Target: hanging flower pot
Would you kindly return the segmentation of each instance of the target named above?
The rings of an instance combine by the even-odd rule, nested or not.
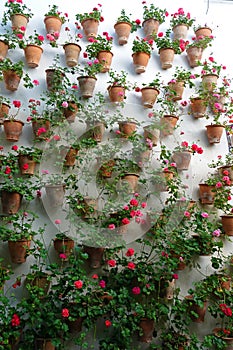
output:
[[[29,280],[26,279],[26,283],[31,284],[29,285],[34,286],[38,288],[43,289],[43,291],[44,295],[38,298],[42,299],[45,295],[47,295],[51,283],[49,279],[49,275],[46,273],[40,271],[38,274],[39,275],[35,274],[34,278]]]
[[[190,102],[191,115],[192,114],[194,118],[200,118],[204,117],[205,114],[207,109],[207,103],[204,99],[197,97],[195,98],[191,98],[190,100],[191,104]]]
[[[8,51],[9,46],[8,45],[4,40],[0,40],[0,61],[4,60],[6,58]]]
[[[85,98],[89,98],[93,96],[93,94],[95,87],[97,79],[94,77],[90,77],[87,76],[83,77],[79,77],[77,78],[79,83],[80,91],[82,97]]]
[[[44,22],[47,34],[54,34],[52,33],[56,32],[60,33],[62,25],[62,20],[56,16],[46,16],[44,20]]]
[[[62,254],[63,254],[62,260],[64,261],[68,261],[69,256],[71,255],[74,250],[74,240],[68,237],[63,237],[65,238],[61,239],[56,238],[54,241],[54,247],[56,251],[57,251],[59,255]]]
[[[70,167],[68,166],[73,166],[75,165],[76,157],[78,153],[78,149],[75,149],[71,147],[68,151],[65,157],[64,166]]]
[[[123,181],[123,187],[126,184],[129,190],[128,194],[129,193],[133,193],[137,192],[138,186],[139,175],[134,173],[126,173],[128,174],[124,174],[121,178],[121,184]]]
[[[26,61],[28,66],[31,68],[35,68],[39,66],[39,64],[43,50],[40,46],[36,45],[27,45],[24,50],[25,56]]]
[[[72,321],[68,320],[67,321],[68,329],[69,327],[69,332],[73,333],[77,333],[81,332],[82,328],[83,320],[84,322],[84,317],[78,317],[78,318]]]
[[[187,151],[181,151],[177,152],[174,152],[172,155],[172,159],[176,164],[177,169],[180,170],[188,170],[190,164],[191,158],[191,152]]]
[[[213,204],[214,200],[214,199],[216,192],[214,192],[215,186],[206,184],[199,184],[199,188],[200,200],[202,204]]]
[[[108,92],[110,101],[116,103],[123,102],[125,97],[125,91],[124,87],[117,85],[112,85],[108,87]]]
[[[233,215],[222,215],[221,218],[222,225],[224,233],[229,236],[233,236]]]
[[[102,65],[101,71],[99,72],[103,73],[108,72],[111,66],[112,61],[113,53],[109,51],[101,51],[97,54],[97,58]]]
[[[232,337],[229,335],[225,335],[223,336],[225,329],[226,328],[221,329],[223,328],[216,328],[213,330],[213,334],[218,338],[220,338],[225,342],[224,349],[227,350],[232,350],[233,348],[233,337]]]
[[[134,67],[136,73],[139,74],[144,73],[148,64],[150,58],[150,54],[149,54],[145,52],[136,52],[132,54]]]
[[[32,156],[20,154],[18,158],[19,167],[20,169],[21,175],[34,175],[35,168],[36,166],[36,162],[33,158]]]
[[[60,86],[64,77],[64,73],[61,72],[55,69],[47,69],[45,70],[46,74],[46,79],[47,89],[52,92],[56,91],[58,86]]]
[[[19,210],[21,205],[22,197],[22,195],[16,192],[10,192],[3,190],[4,191],[1,191],[2,214],[7,215],[16,214]]]
[[[46,194],[50,203],[51,207],[55,208],[63,205],[64,198],[65,192],[65,184],[46,184],[45,187]]]
[[[96,247],[84,246],[83,249],[84,252],[88,254],[88,259],[89,267],[92,268],[97,269],[95,268],[100,268],[103,262],[103,257],[105,249],[105,248],[100,247]]]
[[[198,28],[196,31],[195,29],[195,34],[197,38],[201,36],[202,37],[210,37],[212,33],[212,29],[209,27],[202,27]]]
[[[0,119],[7,118],[7,117],[9,113],[9,111],[11,107],[6,103],[0,103]]]
[[[86,196],[81,199],[79,199],[77,200],[78,208],[74,208],[74,212],[78,215],[82,217],[83,219],[87,219],[92,218],[97,216],[98,206],[98,199],[91,197]]]
[[[48,137],[48,133],[50,128],[50,121],[46,120],[42,118],[40,119],[39,119],[32,121],[32,128],[35,138],[35,140],[41,141],[46,139]]]
[[[111,178],[113,170],[114,167],[116,163],[114,159],[112,159],[102,164],[99,170],[99,173],[101,177],[106,178]]]
[[[143,128],[144,130],[144,136],[145,140],[148,139],[152,140],[153,146],[157,146],[159,141],[160,135],[160,131],[157,127],[157,129],[152,125],[153,126],[149,125]]]
[[[126,122],[121,122],[117,123],[119,124],[119,129],[121,133],[121,137],[125,138],[129,138],[128,137],[133,135],[133,134],[136,130],[137,126],[136,122],[132,122],[124,121]]]
[[[19,264],[24,263],[26,260],[27,255],[27,251],[30,247],[31,243],[31,240],[22,239],[18,241],[8,241],[8,247],[12,263]]]
[[[29,21],[27,16],[26,16],[22,14],[15,14],[11,16],[11,18],[12,30],[19,31],[21,27],[23,27],[27,28],[28,21]]]
[[[139,340],[140,342],[149,343],[152,341],[154,328],[155,321],[151,319],[146,318],[142,318],[139,324],[139,326],[141,329],[139,332]]]
[[[165,136],[172,135],[176,126],[177,122],[179,119],[179,117],[174,115],[164,115],[161,119],[161,131],[163,136]]]
[[[205,319],[205,316],[207,308],[207,301],[203,301],[203,306],[200,306],[196,304],[193,300],[193,296],[191,295],[189,295],[185,297],[186,301],[188,302],[190,306],[189,305],[190,318],[191,318],[193,322],[198,323],[203,323]],[[196,315],[197,313],[197,316],[193,315],[193,311]]]
[[[193,46],[186,49],[187,56],[188,62],[191,68],[197,67],[198,66],[198,62],[201,61],[203,52],[203,49],[201,47],[197,47]]]
[[[223,133],[224,127],[223,125],[214,124],[212,125],[207,125],[206,128],[207,137],[210,144],[219,143],[220,143],[221,138]]]
[[[77,65],[78,63],[79,58],[81,50],[82,50],[80,46],[78,44],[72,43],[68,43],[64,45],[63,44],[63,48],[65,53],[66,65],[69,67],[73,67]]]
[[[20,76],[13,70],[6,70],[8,71],[3,71],[3,76],[5,87],[6,89],[10,91],[14,91],[18,90],[19,84],[21,80],[21,76]]]
[[[97,35],[98,31],[99,21],[96,20],[92,18],[90,18],[82,21],[81,24],[83,28],[85,36],[88,41],[90,38],[95,38]]]
[[[142,97],[141,95],[142,105],[146,108],[152,108],[154,105],[157,99],[158,93],[159,95],[159,90],[155,88],[151,87],[145,87],[141,89],[141,91]]]
[[[174,49],[168,48],[163,48],[159,50],[159,52],[160,60],[162,69],[166,70],[167,69],[171,68],[173,65],[174,57],[175,53]]]
[[[204,89],[208,91],[212,91],[216,88],[217,84],[218,76],[217,74],[209,74],[205,75],[202,75],[202,85]]]
[[[143,28],[146,39],[149,40],[153,38],[156,33],[157,35],[159,27],[160,24],[158,20],[152,18],[145,20],[142,24]]]
[[[118,38],[118,43],[119,45],[123,45],[127,44],[129,36],[131,31],[132,25],[130,23],[126,22],[119,22],[114,25],[114,27],[115,31]]]
[[[169,182],[173,179],[174,175],[173,171],[165,170],[160,174],[163,182],[161,183],[155,183],[155,187],[156,191],[164,192],[168,191],[168,185],[167,187],[168,182]]]
[[[94,139],[95,141],[100,142],[104,139],[103,138],[105,130],[105,124],[103,122],[99,122],[97,121],[89,125],[87,122],[87,124],[88,136]]]
[[[22,121],[18,120],[4,120],[4,123],[3,121],[5,135],[7,140],[13,142],[17,142],[19,139],[20,135],[21,135],[24,124]]]
[[[217,97],[215,96],[213,96],[213,100],[211,101],[210,106],[212,111],[215,115],[219,113],[219,110],[224,110],[224,105],[226,101],[226,97],[225,96],[221,96],[221,94],[220,93],[216,93]],[[215,107],[215,103],[217,103],[219,107],[217,108]],[[215,95],[214,93],[213,95]]]
[[[78,105],[73,101],[68,101],[68,106],[67,108],[63,108],[63,114],[66,119],[68,122],[69,123],[73,123],[75,120],[75,118],[78,112]]]
[[[172,28],[173,34],[173,40],[178,40],[183,39],[184,41],[187,37],[189,26],[185,24],[179,24],[177,25]]]
[[[55,346],[52,344],[51,340],[47,339],[43,339],[40,338],[36,339],[36,349],[39,350],[55,350]]]
[[[174,101],[182,100],[183,96],[184,88],[184,82],[182,81],[178,81],[176,82],[171,82],[167,85],[169,85],[169,89],[171,92],[171,97],[169,96],[167,97]]]

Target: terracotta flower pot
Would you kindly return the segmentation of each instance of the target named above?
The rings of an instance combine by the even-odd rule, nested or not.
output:
[[[177,170],[188,170],[189,168],[190,163],[191,159],[191,153],[188,151],[182,151],[178,152],[174,152],[172,155],[172,159],[176,164]]]
[[[96,247],[84,246],[83,249],[84,252],[88,254],[88,258],[89,266],[92,268],[97,269],[95,268],[100,268],[103,262],[103,257],[105,249],[105,248],[100,247]]]
[[[26,45],[28,46],[24,49],[25,57],[27,64],[30,68],[35,68],[39,66],[39,64],[43,50],[40,46],[36,45]]]
[[[62,26],[62,22],[59,17],[53,16],[46,16],[44,20],[44,22],[47,34],[52,34],[55,32],[61,33],[60,32]]]
[[[8,247],[11,259],[12,262],[16,264],[20,264],[25,262],[26,260],[27,253],[27,249],[29,249],[31,244],[31,242],[30,240],[22,239],[23,240],[15,241],[8,241]]]
[[[95,38],[97,36],[99,23],[97,20],[93,19],[86,19],[82,21],[81,24],[83,28],[84,32],[85,35],[87,40],[91,38]]]
[[[204,117],[205,114],[207,109],[207,105],[206,101],[198,97],[196,98],[191,98],[190,108],[191,110],[191,114],[192,114],[194,118],[200,118]]]
[[[4,123],[3,121],[5,135],[7,140],[12,142],[16,142],[19,140],[24,124],[22,121],[18,120],[4,120]]]
[[[82,97],[85,98],[90,98],[94,95],[93,94],[95,87],[97,79],[95,77],[91,77],[85,76],[87,77],[79,77],[77,78],[79,83],[80,91]]]
[[[221,138],[223,133],[224,127],[223,125],[217,125],[213,124],[215,125],[207,125],[206,128],[207,129],[206,132],[208,140],[210,144],[220,143]]]
[[[101,74],[102,73],[108,72],[111,66],[112,61],[113,53],[109,51],[101,51],[97,54],[97,58],[99,61],[103,66],[101,70]]]
[[[145,20],[142,24],[145,36],[147,40],[152,39],[154,35],[158,33],[159,26],[160,24],[158,20],[151,18],[152,19]]]
[[[42,118],[40,118],[32,122],[32,128],[35,138],[35,140],[41,141],[46,139],[48,137],[48,133],[50,128],[50,121],[46,120]],[[43,130],[43,132],[40,132],[40,130]]]
[[[80,46],[77,44],[73,43],[69,43],[64,45],[63,44],[63,48],[65,53],[66,65],[69,67],[73,67],[77,65],[78,63],[79,58],[81,50],[82,50]]]
[[[198,66],[198,62],[201,61],[203,52],[203,49],[200,47],[190,47],[186,49],[187,56],[188,62],[191,68],[197,67]]]
[[[13,30],[19,31],[21,27],[23,27],[27,28],[28,21],[29,21],[27,16],[26,16],[22,14],[15,14],[11,16],[12,31]]]
[[[182,39],[185,40],[187,38],[189,26],[185,24],[180,24],[176,25],[176,26],[172,28],[173,34],[173,40],[178,40]]]
[[[127,44],[129,36],[131,31],[132,25],[130,23],[126,22],[119,22],[114,25],[114,27],[115,31],[118,38],[118,43],[119,45],[123,45]]]
[[[68,151],[65,156],[64,166],[71,167],[69,166],[74,166],[76,161],[76,157],[78,153],[78,150],[71,147]]]
[[[146,126],[142,129],[144,129],[144,139],[147,140],[145,139],[150,139],[152,141],[153,145],[153,146],[157,146],[160,138],[160,131],[157,127],[157,129],[153,127],[153,124],[152,126],[148,125],[150,126]]]
[[[116,163],[114,159],[110,160],[102,164],[99,170],[99,173],[101,177],[106,178],[111,178],[113,170],[114,167]]]
[[[5,103],[1,103],[0,106],[0,119],[7,118],[8,114],[9,114],[9,111],[11,107],[9,105]]]
[[[233,215],[222,215],[221,218],[222,225],[224,233],[229,236],[233,236]]]
[[[202,27],[198,28],[195,32],[196,37],[198,38],[199,36],[208,37],[212,34],[212,29],[208,27]]]
[[[8,44],[2,40],[0,40],[0,61],[4,60],[6,58],[8,51]]]
[[[139,335],[139,341],[142,342],[149,343],[152,341],[154,328],[155,322],[155,321],[150,319],[145,318],[141,319],[141,320],[139,324],[140,329],[141,327],[141,332],[139,332],[143,334]]]
[[[64,261],[68,261],[69,256],[71,255],[74,250],[74,240],[68,237],[67,238],[61,239],[56,238],[54,241],[54,247],[56,251],[57,251],[59,255],[62,254],[64,254],[66,257],[67,258],[63,257],[62,260]]]
[[[36,350],[55,350],[55,346],[52,344],[51,340],[47,339],[42,339],[38,338],[37,340],[36,338],[36,344],[35,342]]]
[[[50,202],[51,207],[55,208],[63,205],[64,198],[65,192],[65,184],[56,184],[58,185],[47,184],[45,187],[46,194],[48,198],[49,204]]]
[[[133,193],[137,192],[138,186],[139,175],[137,174],[131,173],[127,173],[121,177],[121,184],[123,181],[123,188],[125,185],[126,184],[128,188],[128,193]]]
[[[214,330],[213,328],[213,333],[215,336],[220,338],[225,342],[226,346],[225,345],[224,350],[232,350],[233,348],[233,337],[229,336],[225,335],[227,336],[220,336],[219,333],[223,334],[223,329],[219,328],[215,328]]]
[[[116,103],[123,102],[125,97],[125,91],[124,87],[117,85],[113,85],[108,87],[108,92],[110,101]]]
[[[213,192],[213,191],[215,188],[216,187],[211,185],[205,184],[199,184],[199,188],[200,200],[202,204],[213,204],[214,199],[215,195],[216,192]]]
[[[75,118],[78,112],[79,107],[78,106],[74,101],[68,101],[68,106],[67,108],[63,108],[63,112],[64,116],[68,122],[68,123],[72,123],[75,122]]]
[[[105,130],[105,124],[103,122],[99,122],[97,121],[92,125],[87,125],[88,136],[94,139],[95,141],[100,142],[104,139],[103,138]]]
[[[157,99],[158,93],[159,95],[159,90],[155,88],[151,87],[145,87],[141,89],[141,91],[142,97],[141,95],[142,105],[146,108],[152,108],[154,105]]]
[[[182,100],[183,96],[184,88],[184,82],[182,81],[178,81],[174,83],[169,83],[169,89],[171,91],[171,95],[169,91],[169,93],[168,98],[174,101]]]
[[[163,136],[165,136],[172,135],[176,126],[177,123],[179,119],[180,118],[174,115],[164,115],[161,119],[161,132]]]
[[[20,208],[22,199],[22,195],[16,192],[10,192],[2,190],[1,193],[2,210],[3,214],[8,215],[14,214],[18,212]]]
[[[217,85],[218,75],[214,74],[209,74],[205,75],[202,75],[202,85],[205,90],[209,91],[213,91],[216,87]]]
[[[134,67],[136,73],[139,74],[144,73],[148,64],[150,58],[150,54],[143,52],[136,52],[132,54]]]
[[[119,129],[121,133],[121,136],[124,138],[128,138],[130,135],[131,137],[136,130],[137,126],[138,125],[134,122],[119,122]]]
[[[47,89],[52,92],[56,91],[58,86],[59,87],[62,83],[62,81],[64,77],[64,74],[61,72],[55,69],[47,69],[45,70],[46,74],[46,79]]]
[[[218,171],[219,175],[223,177],[227,175],[229,178],[229,183],[225,183],[225,185],[229,185],[229,186],[233,185],[233,165],[224,165],[226,166],[222,166],[218,168]]]
[[[203,303],[203,307],[201,307],[198,305],[193,301],[193,296],[191,295],[189,295],[185,297],[187,301],[190,305],[189,309],[190,315],[191,318],[193,322],[198,323],[203,323],[205,319],[205,317],[207,306],[207,301],[204,301]],[[197,316],[193,315],[192,312],[196,312],[194,313],[198,315]]]
[[[164,49],[160,49],[159,52],[160,60],[162,69],[166,70],[167,69],[171,68],[173,65],[174,57],[175,53],[173,49],[169,48],[162,48]]]
[[[36,163],[32,156],[26,155],[24,155],[20,154],[18,158],[19,167],[20,169],[21,175],[34,175],[35,167],[36,167]]]
[[[2,71],[5,87],[6,89],[10,91],[14,91],[18,90],[19,85],[21,80],[21,77],[13,70],[9,70],[7,71]]]

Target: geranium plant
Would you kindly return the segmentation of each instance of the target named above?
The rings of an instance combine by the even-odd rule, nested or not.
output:
[[[142,52],[144,52],[150,55],[153,49],[153,41],[152,39],[140,38],[137,35],[136,39],[133,40],[133,44],[132,49],[133,53]]]
[[[89,43],[86,47],[86,53],[88,53],[88,57],[91,59],[93,58],[97,58],[99,52],[102,51],[111,51],[113,42],[113,37],[111,36],[106,32],[105,33],[104,31],[103,36],[99,35],[98,34],[96,38],[89,38],[90,45]]]
[[[194,47],[198,47],[203,49],[203,50],[212,45],[213,37],[211,36],[208,36],[204,37],[197,37],[199,38],[193,37],[192,40],[193,40],[190,44],[187,40],[186,45],[186,51],[189,48]]]
[[[183,8],[179,8],[178,11],[171,15],[171,22],[170,20],[171,27],[175,27],[177,25],[182,24],[186,24],[189,28],[195,21],[195,19],[192,19],[190,14],[189,12],[185,13]]]
[[[134,84],[128,80],[127,79],[127,72],[124,70],[123,70],[119,72],[115,71],[112,69],[110,69],[108,73],[110,80],[106,82],[108,83],[106,84],[110,84],[110,86],[121,86],[126,90],[130,90],[134,88]]]
[[[197,154],[202,154],[203,152],[203,148],[199,146],[195,143],[192,143],[190,146],[189,143],[186,141],[182,141],[180,145],[176,146],[175,146],[173,150],[176,152],[178,151],[180,152],[184,151],[191,152],[192,154],[199,153]]]
[[[134,20],[134,21],[130,19],[131,14],[127,15],[125,9],[122,9],[121,12],[120,16],[117,19],[116,23],[125,22],[130,24],[131,26],[131,33],[136,32],[134,31],[138,31],[136,30],[141,27],[140,24],[140,20],[138,19]]]
[[[143,20],[145,21],[149,19],[156,19],[161,25],[164,21],[165,23],[165,17],[168,16],[168,13],[166,9],[162,9],[158,7],[154,7],[156,6],[153,4],[148,5],[150,6],[144,5],[143,8]]]
[[[2,25],[6,25],[9,19],[10,20],[13,15],[20,14],[27,17],[28,19],[32,17],[33,15],[30,9],[24,4],[22,0],[9,0],[11,1],[7,1],[4,6],[4,7],[8,9],[4,11],[2,19]]]
[[[173,75],[172,79],[170,80],[168,84],[171,83],[179,82],[183,82],[184,86],[189,86],[189,88],[193,88],[195,85],[195,80],[198,76],[197,74],[193,74],[190,71],[183,68],[179,66],[176,66]]]
[[[12,70],[13,71],[21,78],[23,77],[24,85],[24,87],[29,88],[33,88],[34,86],[28,74],[23,71],[24,63],[22,60],[18,61],[19,62],[13,63],[10,58],[6,58],[2,61],[0,61],[0,67],[1,71],[0,80],[4,79],[3,78],[3,72],[10,71]]]
[[[98,8],[96,7],[93,8],[91,12],[87,13],[79,14],[81,13],[76,14],[76,20],[80,21],[81,22],[87,19],[95,19],[97,21],[103,22],[104,20],[103,16],[102,15],[102,11],[101,6],[102,5],[98,4]]]
[[[66,44],[75,43],[76,45],[79,41],[79,40],[83,38],[83,35],[77,31],[75,31],[75,33],[71,33],[71,29],[67,26],[65,27],[65,31],[67,35],[67,40],[63,43]],[[79,27],[78,24],[77,26],[76,24],[76,28],[78,31]]]
[[[51,16],[56,17],[60,19],[63,25],[66,21],[67,16],[68,17],[67,13],[66,13],[63,15],[59,10],[58,6],[54,4],[53,5],[49,5],[49,10],[45,13],[44,17]]]
[[[12,49],[16,48],[16,46],[18,42],[17,38],[13,35],[12,36],[12,32],[10,32],[7,30],[6,29],[5,33],[1,33],[0,36],[0,40],[4,42],[7,46],[8,44],[8,49]]]
[[[203,62],[199,62],[199,64],[198,64],[201,68],[201,73],[202,75],[215,74],[219,76],[221,72],[221,71],[226,69],[226,66],[222,64],[218,64],[215,60],[213,56],[210,56],[209,58],[202,63]]]
[[[34,30],[34,34],[33,35],[29,35],[27,39],[24,34],[25,34],[24,31],[19,32],[15,32],[15,34],[18,39],[18,43],[19,47],[23,49],[28,45],[35,45],[40,46],[44,43],[44,39],[45,39],[43,35],[38,34],[36,30]]]
[[[169,30],[166,30],[165,35],[163,32],[159,32],[154,39],[155,42],[158,49],[159,50],[169,48],[174,50],[175,54],[181,54],[181,53],[183,49],[181,49],[181,41],[179,40],[172,40],[171,35],[171,29],[167,29]],[[183,41],[182,42],[183,44]]]
[[[82,68],[81,64],[71,68],[71,72],[73,72],[78,74],[81,76],[85,76],[96,77],[97,74],[100,73],[103,67],[103,66],[99,61],[98,59],[94,59],[94,60],[91,61],[91,60],[86,63],[85,64]]]

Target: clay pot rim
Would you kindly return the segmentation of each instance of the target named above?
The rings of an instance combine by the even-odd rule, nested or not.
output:
[[[224,214],[219,216],[222,218],[224,217],[233,218],[233,214]]]
[[[207,73],[209,74],[205,74],[201,75],[201,78],[208,76],[217,76],[215,77],[219,78],[219,75],[214,73]]]
[[[123,124],[121,125],[129,124],[133,124],[138,125],[138,123],[133,121],[119,121],[118,124]]]
[[[24,47],[24,52],[27,47],[36,47],[40,49],[41,49],[42,53],[44,51],[42,47],[36,44],[27,44],[26,48],[25,49]]]
[[[111,51],[107,50],[101,50],[97,53],[100,54],[98,53],[103,52],[110,53],[113,57],[114,55]]]
[[[138,52],[134,52],[132,55],[132,57],[137,54],[142,53],[147,54],[145,55],[149,56],[150,59],[151,54],[148,53],[143,51],[136,51]]]
[[[47,17],[46,15],[44,19],[44,23],[45,23],[47,19],[52,18],[59,20],[62,24],[63,24],[62,20],[58,17],[57,16],[49,15]]]
[[[147,19],[142,22],[142,26],[144,26],[144,23],[150,20],[154,20],[160,24],[159,20],[155,18],[152,17]]]
[[[159,95],[160,91],[158,88],[151,86],[146,86],[140,89],[142,90],[140,91],[149,89],[156,90],[158,93]]]
[[[119,24],[128,24],[132,29],[132,24],[128,22],[124,21],[118,21],[120,22],[116,22],[114,26],[114,29],[116,25],[117,26]]]
[[[168,50],[172,50],[175,54],[175,50],[174,49],[170,47],[165,47],[167,48],[160,48],[158,52],[160,53],[161,51]]]
[[[188,24],[182,23],[178,23],[180,24],[176,24],[172,29],[172,30],[177,27],[183,25],[181,26],[186,26],[189,30],[190,26]]]
[[[28,23],[29,21],[29,16],[26,15],[21,13],[15,13],[13,14],[12,14],[10,18],[12,19],[13,16],[18,15],[25,17],[27,20]]]
[[[73,45],[76,46],[80,48],[80,52],[82,50],[81,46],[79,44],[70,42],[68,43],[67,43],[63,45],[63,50],[64,48],[65,47],[69,45]]]
[[[14,122],[18,122],[22,124],[23,126],[24,124],[24,122],[20,120],[16,119],[11,119],[13,120],[9,119],[6,119],[6,121],[5,119],[3,123],[7,122],[5,123],[9,122],[7,123],[11,122],[12,124]]]
[[[99,23],[99,20],[97,20],[94,18],[85,18],[87,19],[83,19],[81,22],[82,27],[83,25],[83,23],[89,20],[95,21],[95,22]]]
[[[225,128],[225,126],[221,124],[210,124],[205,126],[206,128],[211,127],[220,127]]]
[[[198,30],[203,29],[207,29],[211,30],[212,33],[212,29],[208,26],[201,26],[197,28],[194,32],[196,33]]]
[[[91,78],[97,80],[97,78],[93,76],[81,76],[77,77],[77,80],[84,78]]]
[[[166,114],[162,116],[164,117],[162,118],[173,117],[171,118],[176,118],[178,121],[179,117],[179,116],[174,115],[170,114],[172,115]]]

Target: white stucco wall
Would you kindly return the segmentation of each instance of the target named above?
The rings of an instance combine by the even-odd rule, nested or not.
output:
[[[189,11],[193,17],[197,17],[197,23],[206,23],[213,28],[213,34],[216,38],[211,48],[207,49],[203,55],[207,58],[212,52],[217,61],[227,66],[227,74],[233,77],[233,62],[230,55],[232,50],[231,46],[231,20],[232,6],[231,2],[220,3],[210,2],[208,13],[206,15],[207,3],[200,0],[193,1],[177,0],[157,0],[155,5],[162,8],[166,7],[169,13],[175,12],[179,7],[183,7],[185,11]],[[131,55],[131,48],[133,39],[136,35],[143,36],[142,28],[136,33],[131,34],[128,45],[121,47],[117,44],[113,26],[123,7],[127,13],[132,13],[134,18],[142,19],[142,6],[140,0],[123,1],[119,0],[115,2],[107,0],[101,0],[104,20],[99,27],[99,34],[105,31],[114,36],[113,59],[112,68],[116,70],[127,70],[130,81],[137,82],[139,86],[145,82],[149,82],[154,79],[157,72],[161,72],[166,83],[170,80],[174,68],[166,71],[161,71],[158,53],[154,50],[148,66],[146,72],[140,75],[135,75]],[[174,132],[174,136],[170,138],[171,145],[178,140],[197,141],[204,149],[203,156],[195,155],[192,158],[190,169],[182,175],[183,179],[189,186],[187,193],[189,197],[198,200],[198,183],[205,179],[209,170],[207,164],[219,154],[225,154],[228,150],[226,135],[224,134],[220,144],[210,146],[205,136],[205,126],[209,123],[204,119],[195,120],[189,115],[183,115],[180,121],[180,127]],[[42,91],[46,91],[45,70],[52,62],[54,56],[59,53],[61,60],[61,64],[65,65],[64,55],[62,45],[58,48],[52,48],[45,44],[44,51],[39,67],[35,69],[26,69],[32,79],[39,79],[40,85],[32,90],[27,90],[21,85],[18,91],[11,93],[5,90],[4,84],[0,82],[0,93],[8,97],[12,100],[16,99],[21,101],[26,110],[29,98],[39,98]],[[44,25],[44,15],[48,9],[48,4],[52,3],[47,0],[27,0],[25,2],[35,15],[28,23],[27,34],[31,34],[36,27],[38,33],[46,35]],[[46,223],[46,235],[45,239],[52,258],[56,260],[57,256],[50,243],[56,232],[52,219],[57,215],[53,212],[46,213],[41,199],[35,199],[30,207],[40,215],[40,223]],[[76,13],[89,12],[97,3],[93,0],[86,1],[82,0],[77,1],[71,0],[54,0],[53,3],[58,5],[61,11],[69,14],[69,26],[74,25]],[[140,104],[140,95],[135,92],[128,92],[126,102],[130,112],[147,120],[148,110],[143,110]],[[182,293],[186,295],[187,289],[192,286],[192,281],[200,279],[202,274],[198,271],[186,269],[179,274],[178,284],[181,288]],[[11,293],[11,286],[17,275],[26,274],[33,259],[29,257],[26,263],[21,265],[13,265],[14,275],[11,280],[7,282],[5,289],[7,293]],[[32,134],[30,125],[26,125],[18,145],[32,145]],[[107,88],[108,75],[100,74],[97,81],[96,92],[101,91],[106,95],[108,101]],[[208,316],[204,324],[193,324],[193,330],[202,336],[208,333],[212,326],[208,321]],[[23,50],[17,49],[9,51],[8,56],[14,61],[24,59]],[[174,66],[181,65],[185,68],[189,69],[185,52],[181,55],[175,57]],[[199,257],[203,272],[211,271],[210,264],[210,257]],[[0,256],[5,258],[6,263],[11,263],[6,247],[6,243],[0,243]],[[12,144],[5,140],[3,127],[0,131],[0,144],[4,146],[5,150],[10,150]],[[29,112],[22,109],[19,118],[25,122]],[[229,253],[232,249],[232,242],[225,242],[225,251]],[[66,38],[64,30],[64,24],[59,41],[61,45]],[[84,38],[80,42],[83,53],[87,43]],[[4,9],[4,0],[0,4],[0,19]],[[185,91],[184,101],[190,94],[188,87]],[[165,30],[168,23],[164,23],[160,27],[161,31]],[[81,52],[80,63],[85,62]],[[193,72],[199,72],[199,68],[193,68]],[[23,289],[19,289],[16,293],[21,294]],[[189,40],[193,34],[189,31]],[[105,140],[109,137],[106,133]],[[180,132],[184,132],[182,138]]]

